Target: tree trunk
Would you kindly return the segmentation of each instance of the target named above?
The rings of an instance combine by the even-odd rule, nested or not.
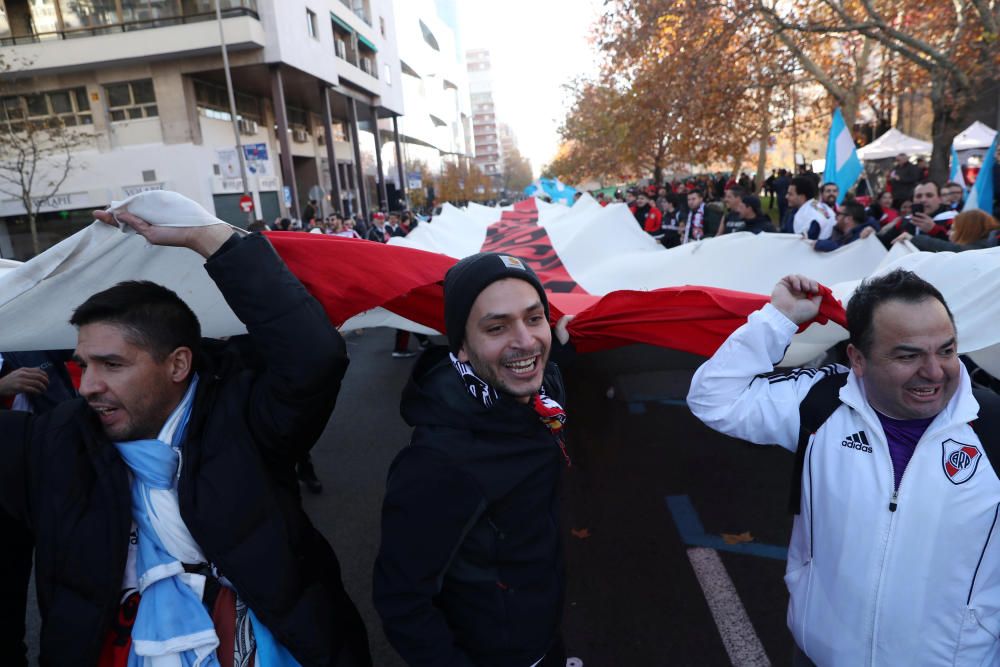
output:
[[[663,169],[663,163],[666,152],[666,143],[663,137],[661,137],[657,145],[657,150],[654,158],[653,173],[653,181],[658,188],[662,185]]]
[[[968,125],[975,101],[969,97],[960,94],[953,89],[945,91],[950,85],[943,79],[945,75],[936,73],[935,80],[932,80],[931,98],[933,115],[932,128],[932,152],[929,168],[929,179],[941,184],[949,180],[950,172],[950,156],[954,137]],[[967,100],[958,106],[954,105],[954,100]]]
[[[767,152],[770,135],[770,111],[769,107],[771,98],[772,90],[769,85],[761,90],[761,103],[759,111],[761,121],[759,130],[758,141],[758,152],[757,169],[754,184],[758,193],[766,177],[766,168]]]
[[[37,231],[36,216],[30,209],[28,210],[29,226],[32,240],[33,256],[36,256],[40,254],[40,248]]]

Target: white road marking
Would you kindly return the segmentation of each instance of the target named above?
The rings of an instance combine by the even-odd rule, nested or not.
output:
[[[728,655],[734,667],[770,667],[770,662],[730,578],[717,552],[709,548],[692,548],[687,551],[688,556],[704,594]]]

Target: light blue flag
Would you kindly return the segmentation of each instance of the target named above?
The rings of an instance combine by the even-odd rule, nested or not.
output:
[[[953,145],[951,149],[951,160],[949,181],[959,184],[962,188],[963,192],[963,199],[968,193],[968,189],[966,185],[960,161],[956,150]]]
[[[525,188],[524,194],[540,196],[544,195],[550,197],[554,203],[562,203],[568,206],[572,206],[574,202],[574,196],[578,190],[563,183],[557,179],[540,178]]]
[[[970,191],[962,210],[980,209],[992,215],[994,200],[994,185],[993,185],[997,146],[997,137],[1000,137],[1000,132],[994,138],[983,160],[982,166]]]
[[[863,167],[856,153],[856,147],[852,136],[844,121],[841,111],[838,107],[834,112],[827,146],[825,171],[823,178],[823,182],[835,183],[839,190],[837,205],[841,203],[848,190],[854,186],[863,171]]]

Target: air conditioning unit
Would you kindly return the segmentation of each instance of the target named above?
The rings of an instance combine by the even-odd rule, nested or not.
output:
[[[292,130],[292,138],[294,142],[299,143],[307,143],[309,140],[309,135],[307,131],[303,129],[297,128]]]
[[[243,118],[238,120],[238,124],[239,132],[244,135],[253,135],[257,133],[259,128],[258,123],[253,120]]]

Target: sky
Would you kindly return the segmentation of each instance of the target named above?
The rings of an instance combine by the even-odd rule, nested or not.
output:
[[[463,49],[484,48],[490,49],[497,119],[513,127],[521,153],[530,159],[536,177],[544,165],[551,161],[559,145],[557,130],[571,101],[563,86],[578,75],[594,73],[597,69],[597,56],[588,41],[589,29],[599,15],[600,0],[508,0],[501,3],[494,0],[462,0],[457,3],[460,38]]]

